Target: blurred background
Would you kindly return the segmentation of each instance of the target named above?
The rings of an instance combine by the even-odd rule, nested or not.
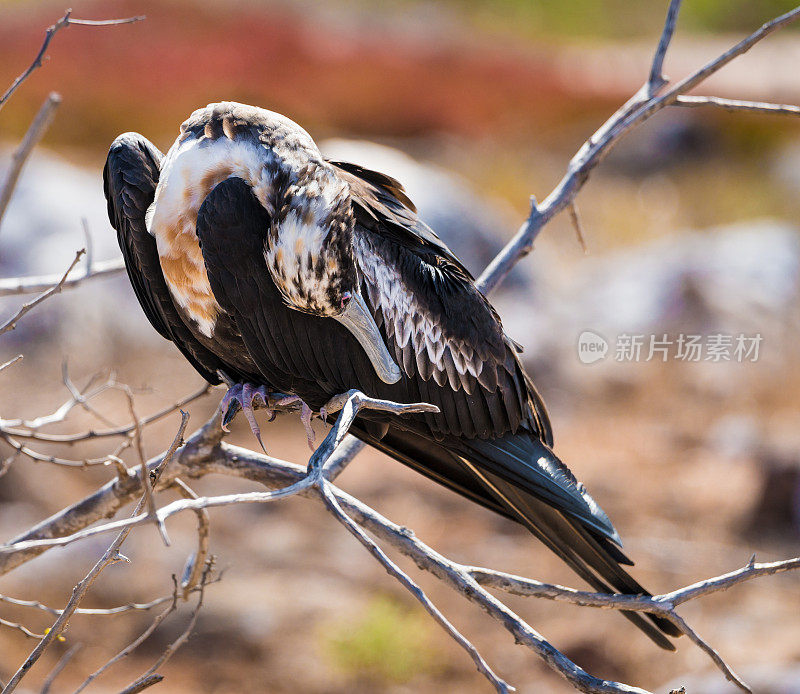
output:
[[[663,111],[625,139],[596,171],[578,199],[589,254],[584,254],[566,214],[556,219],[493,298],[550,408],[558,452],[612,517],[637,565],[635,575],[657,593],[741,567],[755,551],[760,561],[800,555],[800,375],[797,345],[800,310],[800,126],[796,119],[695,109]],[[267,2],[194,0],[74,1],[74,17],[97,19],[147,14],[143,23],[109,28],[68,27],[54,38],[45,67],[35,72],[0,113],[0,173],[48,91],[60,91],[64,104],[26,169],[0,230],[1,276],[63,271],[84,241],[82,218],[87,222],[95,261],[119,254],[105,211],[101,173],[108,145],[121,131],[138,130],[166,152],[187,114],[210,102],[235,99],[281,112],[302,124],[328,154],[384,171],[403,181],[424,217],[477,274],[526,217],[529,195],[546,196],[579,146],[645,79],[666,11],[666,1],[510,0]],[[469,660],[338,524],[313,503],[295,500],[213,512],[211,548],[226,571],[223,582],[210,588],[196,633],[164,670],[168,692],[378,692],[489,691]],[[64,359],[78,384],[109,370],[136,389],[139,416],[158,410],[202,385],[199,375],[147,324],[124,275],[90,283],[50,300],[3,338],[1,362],[22,351],[26,359],[1,374],[0,416],[29,418],[52,412],[69,397],[60,379]],[[364,452],[339,480],[343,487],[452,558],[582,588],[580,582],[525,531],[433,485],[376,453]],[[766,578],[685,606],[682,614],[763,694],[800,692],[800,574]],[[509,603],[569,657],[593,674],[665,692],[674,684],[702,694],[733,691],[697,649],[682,641],[676,654],[662,653],[613,613],[513,598]],[[665,68],[678,79],[793,4],[777,0],[686,0]],[[93,490],[113,474],[107,468],[67,469],[19,458],[0,480],[0,527],[5,540]],[[84,606],[108,606],[165,595],[193,545],[193,517],[170,520],[174,546],[166,550],[152,527],[133,533],[124,552],[133,562],[108,568]],[[568,686],[477,609],[424,574],[420,583],[504,678],[524,692],[568,693]],[[761,43],[703,86],[703,94],[800,103],[800,39],[791,27]],[[77,642],[84,644],[53,691],[69,690],[146,627],[152,617],[79,617],[26,681],[32,692],[61,653]],[[2,579],[0,593],[60,606],[108,543],[102,538],[43,556]],[[53,2],[0,1],[0,90],[28,66],[63,6]],[[687,361],[674,358],[677,339],[687,334],[761,337],[758,358]],[[184,626],[178,616],[93,689],[117,692],[152,662]],[[264,429],[268,452],[303,463],[309,455],[300,423],[286,415]],[[34,644],[15,631],[0,630],[0,679],[7,680]],[[148,456],[166,448],[179,423],[175,414],[145,432]],[[608,343],[607,357],[589,365],[578,357],[579,336],[588,330]],[[49,616],[0,604],[0,616],[42,630]],[[108,453],[107,443],[37,450],[76,459]],[[206,421],[223,392],[217,391],[191,406],[190,430]],[[124,398],[110,394],[97,403],[115,424],[129,420]],[[251,488],[241,481],[208,477],[195,485],[204,494]],[[650,336],[674,342],[668,360],[646,359]],[[645,344],[639,361],[618,352],[625,335],[642,335]],[[87,429],[91,417],[78,411],[53,433]],[[231,441],[253,447],[249,431],[237,420]],[[2,316],[12,314],[21,297],[1,301]]]

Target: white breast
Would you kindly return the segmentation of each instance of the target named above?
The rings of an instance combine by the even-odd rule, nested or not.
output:
[[[212,293],[196,233],[197,214],[204,199],[217,184],[232,176],[240,177],[250,184],[262,205],[271,212],[271,175],[267,169],[272,153],[265,148],[243,140],[197,138],[180,136],[165,158],[154,200],[146,215],[147,229],[155,238],[165,279],[175,300],[197,324],[203,334],[211,336],[217,316],[221,309]]]

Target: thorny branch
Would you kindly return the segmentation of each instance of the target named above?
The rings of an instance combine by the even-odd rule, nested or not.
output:
[[[636,687],[595,678],[570,661],[488,589],[524,596],[544,598],[595,608],[644,612],[667,618],[707,654],[724,675],[744,691],[750,691],[716,651],[677,613],[683,603],[768,575],[800,569],[800,557],[772,563],[756,563],[754,558],[741,569],[654,597],[594,593],[540,582],[487,568],[458,564],[417,539],[412,531],[394,523],[331,483],[362,446],[346,433],[362,407],[394,412],[425,411],[429,404],[404,405],[374,400],[354,391],[341,397],[342,410],[332,429],[310,459],[308,469],[224,443],[220,411],[181,446],[185,419],[172,447],[157,457],[129,470],[120,461],[115,478],[92,495],[51,517],[0,548],[0,575],[56,546],[62,546],[108,532],[120,533],[105,554],[75,590],[73,598],[63,611],[0,595],[0,599],[52,612],[58,619],[3,692],[11,691],[49,642],[62,631],[71,615],[101,613],[77,607],[97,568],[115,552],[133,526],[154,522],[160,525],[177,512],[191,511],[198,515],[198,550],[188,564],[180,587],[176,581],[172,598],[107,610],[103,614],[149,608],[166,601],[172,602],[141,636],[86,680],[78,691],[145,640],[175,608],[178,598],[199,591],[199,598],[188,627],[151,669],[125,690],[126,694],[141,691],[163,679],[155,672],[188,636],[202,604],[208,548],[208,508],[246,503],[264,503],[296,495],[320,501],[425,608],[469,654],[479,670],[498,692],[511,691],[511,687],[497,676],[474,647],[452,625],[409,576],[400,569],[365,531],[382,543],[392,547],[479,606],[508,631],[517,642],[529,648],[580,691],[649,693]],[[623,135],[668,105],[691,107],[701,106],[798,116],[800,107],[690,95],[689,91],[769,34],[800,16],[800,7],[776,18],[669,89],[662,67],[676,27],[681,0],[671,0],[662,33],[645,84],[586,141],[570,162],[566,175],[540,204],[533,198],[529,219],[483,273],[478,283],[484,293],[492,290],[520,258],[527,254],[540,230],[561,210],[569,207],[578,236],[582,227],[573,201],[593,169]],[[141,437],[143,424],[165,415],[166,411],[141,420],[133,414],[133,425],[69,435],[49,435],[39,431],[39,422],[0,421],[0,435],[19,453],[39,459],[12,437],[67,444],[98,437],[124,436],[127,443]],[[262,483],[268,491],[198,498],[183,481],[213,473],[231,475]],[[51,278],[23,278],[0,283],[0,295],[47,288]],[[89,526],[113,515],[147,488],[131,518]],[[183,498],[156,509],[153,493],[176,487]],[[56,28],[52,28],[31,70],[38,65]],[[98,276],[106,272],[90,265],[86,276]],[[120,261],[112,261],[109,272],[121,269]],[[154,501],[148,512],[141,512],[148,498]],[[81,401],[74,395],[67,411]],[[56,286],[65,287],[66,275]]]

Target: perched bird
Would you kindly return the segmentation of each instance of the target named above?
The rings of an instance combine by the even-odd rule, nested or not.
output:
[[[279,392],[302,401],[306,418],[336,396],[355,388],[370,396],[400,402],[426,402],[438,406],[440,413],[394,415],[365,410],[350,433],[427,477],[524,526],[598,591],[648,594],[621,566],[633,564],[622,552],[619,535],[601,508],[554,453],[551,426],[542,401],[519,360],[517,347],[504,333],[500,319],[462,264],[416,214],[400,183],[388,176],[353,164],[324,159],[307,131],[282,115],[254,107],[225,101],[197,110],[181,125],[179,137],[165,157],[141,135],[127,132],[112,143],[103,175],[110,220],[117,233],[133,288],[154,329],[173,342],[205,379],[216,385],[222,373],[234,384],[226,396],[230,412],[242,408],[260,441],[252,410],[253,399]],[[669,622],[657,617],[623,613],[661,647],[675,649],[669,637],[681,633]]]

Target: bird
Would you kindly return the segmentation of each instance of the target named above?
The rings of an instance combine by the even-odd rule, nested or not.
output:
[[[110,147],[103,175],[110,223],[116,231],[131,285],[151,325],[172,342],[211,385],[227,382],[225,421],[242,409],[261,444],[253,406],[277,393],[301,403],[306,424],[312,411],[324,415],[326,402],[355,388],[371,397],[402,403],[423,402],[437,406],[438,412],[395,414],[363,410],[349,432],[412,469],[472,501],[524,526],[594,589],[606,593],[651,595],[623,568],[634,564],[623,552],[620,537],[610,519],[554,451],[553,432],[546,408],[519,356],[521,347],[506,335],[499,316],[464,265],[420,218],[400,183],[388,175],[347,162],[326,160],[304,128],[277,112],[234,102],[219,102],[192,112],[165,156],[140,133],[121,134]],[[672,640],[682,632],[660,616],[622,613],[662,649],[676,650]]]

